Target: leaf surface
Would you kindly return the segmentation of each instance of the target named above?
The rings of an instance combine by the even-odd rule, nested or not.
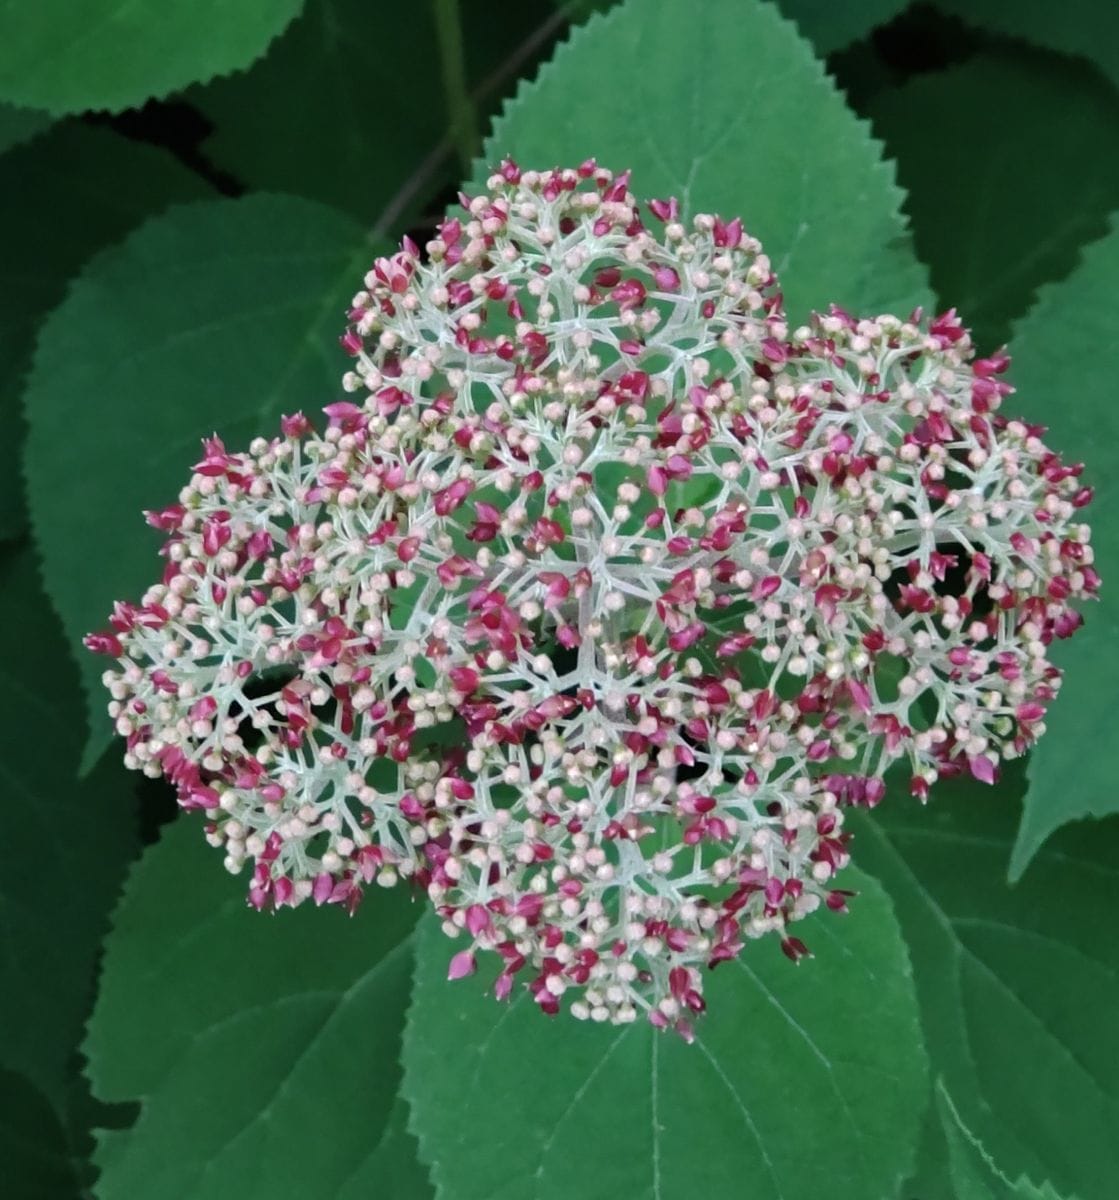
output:
[[[1114,83],[1119,84],[1119,7],[1109,3],[1100,4],[1097,0],[1070,0],[1057,4],[1050,0],[936,0],[937,7],[955,14],[972,25],[1017,38],[1023,38],[1067,54],[1083,56],[1094,62]]]
[[[9,149],[31,138],[48,126],[51,119],[49,115],[36,110],[0,104],[0,153],[4,153]]]
[[[1023,1176],[1014,1183],[1002,1173],[978,1140],[963,1123],[957,1109],[941,1082],[936,1089],[936,1104],[944,1134],[948,1144],[950,1167],[958,1200],[1062,1200],[1049,1184],[1037,1186]]]
[[[414,996],[404,1040],[405,1085],[423,1158],[431,1164],[439,1200],[558,1200],[576,1195],[582,1200],[678,1200],[689,1196],[751,1194],[789,1200],[819,1195],[841,1200],[888,1196],[910,1165],[917,1124],[927,1099],[925,1065],[906,955],[888,901],[875,882],[853,872],[846,879],[861,892],[849,916],[812,918],[803,931],[817,958],[794,969],[767,940],[751,944],[737,962],[720,966],[706,985],[711,1006],[691,1046],[640,1021],[627,1027],[581,1025],[565,1014],[551,1021],[535,1010],[528,992],[518,992],[508,1005],[497,1005],[476,979],[447,983],[451,946],[433,917],[420,926]]]
[[[1039,285],[1068,275],[1082,245],[1106,232],[1108,213],[1119,204],[1119,95],[1097,76],[1056,55],[1009,47],[974,55],[960,65],[914,76],[905,84],[876,93],[865,106],[875,129],[897,161],[918,254],[928,265],[941,308],[957,307],[982,349],[993,349],[1009,337],[1011,322],[1027,310]]]
[[[26,1086],[44,1098],[61,1122],[67,1107],[70,1064],[94,990],[94,968],[111,907],[138,841],[134,782],[119,764],[107,763],[79,784],[77,770],[82,744],[82,708],[75,670],[56,618],[43,596],[30,551],[7,549],[0,558],[0,722],[8,734],[0,762],[0,794],[7,834],[0,844],[0,1064],[25,1077]]]
[[[741,216],[748,230],[761,239],[781,277],[792,321],[833,302],[864,312],[905,311],[926,299],[923,270],[913,257],[892,168],[790,22],[761,0],[707,0],[700,20],[690,0],[630,0],[580,27],[533,82],[522,85],[489,136],[474,182],[508,154],[527,167],[573,166],[592,156],[615,171],[632,168],[634,193],[642,199],[676,194],[687,214],[704,211]]]
[[[0,411],[7,434],[0,442],[0,538],[14,538],[25,528],[26,520],[19,457],[23,442],[23,419],[19,411],[22,388],[32,360],[36,331],[50,310],[63,299],[68,281],[96,251],[124,236],[131,228],[173,202],[198,200],[209,194],[209,186],[165,151],[119,136],[108,129],[66,122],[0,158],[0,249],[6,286],[0,292]]]
[[[150,0],[38,0],[29,4],[17,1],[0,6],[0,99],[61,115],[90,109],[119,111],[164,96],[191,83],[244,67],[254,60],[299,11],[303,0]]]
[[[66,1200],[79,1194],[80,1185],[74,1174],[66,1132],[52,1103],[22,1074],[0,1068],[0,1150],[6,1194],[21,1200]]]
[[[248,72],[225,77],[193,90],[190,97],[216,127],[204,145],[208,159],[253,187],[305,195],[353,214],[367,228],[399,229],[420,216],[438,193],[454,184],[457,173],[436,41],[433,0],[417,0],[412,4],[371,6],[367,0],[309,0],[303,13]],[[552,15],[548,0],[518,0],[518,4],[498,8],[477,4],[462,5],[465,70],[479,104],[493,103],[499,76],[510,87],[524,50]]]
[[[1116,338],[1116,297],[1119,286],[1119,231],[1084,250],[1082,263],[1067,281],[1044,289],[1034,309],[1015,327],[1013,377],[1019,392],[1005,402],[1006,409],[1050,428],[1046,440],[1069,461],[1086,463],[1085,480],[1095,488],[1094,502],[1083,512],[1092,527],[1095,565],[1103,581],[1100,600],[1085,610],[1085,625],[1070,641],[1055,646],[1053,658],[1066,674],[1059,695],[1046,716],[1047,731],[1030,759],[1025,807],[1011,862],[1011,878],[1019,878],[1048,836],[1066,822],[1119,813],[1119,781],[1110,755],[1119,711],[1119,417],[1114,397],[1114,382],[1119,370],[1119,342]]]
[[[1119,884],[1119,822],[1066,828],[1040,851],[1027,877],[1014,888],[1007,885],[1004,872],[1015,834],[1023,779],[1019,769],[994,789],[972,782],[941,782],[926,809],[902,795],[891,795],[871,814],[853,814],[853,859],[882,882],[893,902],[912,961],[931,1067],[943,1079],[963,1121],[1008,1176],[1026,1175],[1087,1200],[1107,1200],[1119,1193],[1119,1018],[1119,944],[1105,919],[1107,901]]]
[[[830,0],[780,0],[779,6],[784,14],[796,21],[799,29],[813,44],[818,54],[827,55],[865,36],[878,26],[888,23],[908,6],[909,0],[862,0],[858,3],[838,4]]]
[[[108,1101],[141,1100],[140,1116],[131,1130],[100,1132],[95,1160],[101,1172],[96,1191],[101,1200],[147,1196],[189,1196],[194,1200],[272,1200],[277,1196],[352,1197],[357,1186],[395,1168],[389,1158],[412,1151],[394,1108],[399,1078],[399,1046],[412,958],[410,931],[419,909],[403,891],[368,896],[352,922],[337,910],[302,909],[268,918],[246,910],[242,880],[231,880],[203,838],[201,821],[180,817],[145,854],[128,882],[107,941],[101,988],[85,1046],[94,1093]]]

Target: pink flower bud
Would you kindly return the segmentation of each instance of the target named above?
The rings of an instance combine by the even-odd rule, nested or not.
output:
[[[476,969],[475,957],[473,951],[461,951],[452,957],[448,971],[448,981],[454,981],[472,975]]]
[[[653,1025],[692,1039],[707,968],[757,951],[752,934],[771,927],[793,963],[809,955],[792,926],[815,907],[842,913],[850,896],[839,877],[859,845],[844,828],[850,810],[886,802],[886,772],[902,764],[922,802],[940,776],[967,774],[993,784],[1002,759],[1029,750],[1059,689],[1048,646],[1076,631],[1100,586],[1082,514],[1093,481],[1001,411],[1010,393],[1003,351],[979,360],[954,310],[922,326],[882,314],[868,321],[831,305],[791,336],[774,271],[739,219],[700,214],[683,223],[675,200],[637,201],[628,180],[588,160],[573,168],[526,171],[508,160],[438,228],[427,258],[409,239],[364,274],[341,342],[356,360],[343,385],[366,399],[328,403],[323,435],[299,412],[240,452],[209,436],[176,504],[146,516],[167,538],[149,590],[85,643],[116,660],[104,674],[129,765],[162,774],[233,868],[245,863],[252,908],[312,906],[352,913],[366,888],[404,881],[474,943],[450,958],[449,978],[474,974],[479,954],[494,955],[497,999],[527,988],[540,1012]]]

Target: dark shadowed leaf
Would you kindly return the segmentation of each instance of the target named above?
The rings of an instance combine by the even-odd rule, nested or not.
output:
[[[48,126],[51,120],[50,115],[36,110],[0,104],[0,154],[36,135]]]
[[[1116,296],[1119,292],[1119,232],[1115,231],[1083,252],[1083,260],[1069,280],[1045,289],[1032,312],[1015,327],[1013,343],[1016,393],[1005,406],[1051,429],[1047,440],[1069,460],[1086,463],[1085,479],[1095,488],[1094,502],[1083,513],[1092,525],[1096,567],[1103,580],[1100,602],[1087,608],[1085,626],[1067,643],[1057,645],[1053,657],[1065,672],[1062,690],[1046,717],[1047,732],[1030,761],[1025,808],[1011,863],[1012,878],[1019,877],[1047,836],[1068,821],[1119,813],[1119,781],[1107,751],[1113,743],[1119,694],[1119,414],[1113,393],[1119,366]]]
[[[925,1065],[907,959],[887,898],[873,881],[852,872],[847,881],[861,891],[849,916],[812,918],[803,933],[817,957],[794,969],[768,940],[750,945],[737,963],[721,966],[708,981],[711,1012],[701,1020],[695,1044],[656,1032],[645,1021],[622,1027],[582,1025],[565,1014],[549,1021],[523,991],[507,1006],[498,1006],[476,979],[447,983],[451,946],[433,918],[420,927],[414,995],[405,1038],[405,1092],[412,1106],[412,1123],[441,1200],[556,1200],[751,1195],[859,1200],[890,1195],[910,1165],[918,1121],[928,1099]]]
[[[887,23],[907,7],[911,0],[861,0],[857,3],[840,4],[832,0],[779,0],[779,7],[784,14],[796,21],[801,33],[810,40],[818,54],[825,55],[865,36],[878,26]]]
[[[80,1193],[65,1130],[54,1106],[24,1075],[0,1068],[0,1158],[6,1195],[18,1200],[71,1200]]]
[[[1016,770],[995,790],[973,782],[939,784],[927,809],[899,794],[852,822],[854,858],[886,887],[895,907],[912,960],[931,1068],[942,1077],[962,1120],[1008,1177],[1029,1176],[1087,1200],[1107,1200],[1119,1193],[1119,1020],[1119,943],[1100,911],[1119,884],[1119,821],[1070,827],[1046,843],[1021,884],[1009,887],[1005,873],[1018,819],[1023,772]]]
[[[972,25],[1013,37],[1029,39],[1037,44],[1094,61],[1114,83],[1119,84],[1119,5],[1097,0],[1065,0],[1061,4],[1050,0],[936,0],[937,6],[960,17]]]
[[[157,537],[144,526],[141,510],[172,503],[199,455],[199,439],[217,429],[233,448],[274,430],[281,412],[303,409],[314,415],[337,395],[346,360],[336,344],[347,304],[376,251],[350,219],[316,203],[290,197],[255,196],[180,207],[150,222],[90,263],[44,326],[26,396],[30,429],[26,457],[29,503],[50,593],[72,642],[104,623],[114,598],[136,597],[161,574]],[[112,737],[99,680],[105,662],[82,652],[82,677],[90,704],[92,731],[85,762],[93,763]]]
[[[37,329],[49,310],[62,300],[68,281],[97,250],[123,236],[143,219],[174,202],[204,198],[211,189],[169,154],[102,129],[69,122],[0,158],[0,252],[6,286],[0,292],[0,415],[6,435],[0,441],[0,538],[14,537],[26,526],[19,458],[23,440],[23,419],[19,412],[21,391],[31,363]]]
[[[287,191],[327,202],[355,215],[364,226],[404,227],[439,191],[457,181],[458,167],[448,129],[448,111],[441,75],[432,0],[417,0],[412,5],[371,5],[365,0],[309,0],[303,13],[250,71],[218,80],[190,95],[216,127],[205,145],[207,157],[252,187]],[[554,15],[547,0],[521,0],[515,5],[463,4],[462,15],[468,82],[483,107],[496,101],[496,73],[507,88],[525,66],[519,48]],[[506,63],[514,69],[505,79]]]
[[[400,1042],[412,960],[410,931],[419,908],[403,890],[369,895],[352,922],[339,910],[304,908],[272,917],[246,910],[243,880],[231,880],[203,837],[202,822],[186,817],[168,827],[160,843],[147,851],[129,880],[106,945],[100,992],[85,1046],[94,1093],[108,1101],[141,1100],[140,1114],[132,1129],[98,1133],[98,1196],[103,1200],[189,1196],[193,1200],[275,1200],[276,1196],[328,1198],[395,1194],[371,1185],[384,1177],[417,1178],[411,1140],[404,1136],[396,1107]]]
[[[71,0],[36,0],[32,3],[12,2],[0,6],[0,99],[42,109],[57,115],[92,109],[118,110],[141,105],[147,98],[164,96],[191,83],[246,66],[255,59],[298,12],[303,0],[166,0],[130,0],[85,0],[76,7]]]
[[[867,114],[897,160],[918,253],[928,265],[941,307],[956,307],[983,347],[993,348],[1008,338],[1011,321],[1026,312],[1039,285],[1069,274],[1084,243],[1105,233],[1109,212],[1119,204],[1119,97],[1098,75],[1069,60],[1023,47],[976,55],[960,65],[916,76],[902,86],[878,92],[867,104]]]
[[[642,198],[676,194],[687,212],[708,211],[741,215],[750,233],[762,239],[781,277],[793,320],[833,301],[860,311],[906,310],[926,298],[923,273],[913,256],[892,168],[790,22],[761,0],[708,0],[700,14],[690,0],[630,0],[576,30],[534,82],[522,85],[487,140],[476,183],[507,154],[531,166],[576,165],[590,156],[615,170],[632,168],[635,193]]]
[[[107,763],[80,784],[76,776],[83,740],[83,712],[76,671],[56,619],[42,592],[29,550],[8,550],[0,558],[0,723],[6,732],[5,751],[0,760],[0,802],[7,832],[0,851],[0,1064],[23,1074],[53,1108],[59,1122],[67,1105],[69,1067],[93,993],[95,963],[108,915],[138,842],[133,781],[119,764]]]

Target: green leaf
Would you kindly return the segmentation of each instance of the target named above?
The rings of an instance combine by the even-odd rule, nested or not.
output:
[[[950,1173],[948,1149],[933,1095],[930,1091],[928,1105],[923,1122],[916,1155],[916,1161],[913,1173],[900,1190],[894,1200],[960,1200],[953,1185]]]
[[[1119,84],[1119,6],[1097,0],[1065,0],[1061,4],[1048,0],[936,0],[938,8],[956,15],[972,25],[1017,38],[1022,38],[1068,54],[1082,56],[1094,62],[1114,83]]]
[[[435,1194],[426,1168],[419,1162],[417,1139],[408,1131],[409,1107],[399,1093],[376,1146],[338,1191],[333,1200],[369,1200],[373,1197],[383,1197],[387,1200],[433,1200]]]
[[[194,91],[190,98],[216,126],[203,148],[209,160],[254,187],[307,195],[354,214],[366,227],[399,228],[418,217],[434,196],[456,182],[456,162],[448,128],[447,104],[440,78],[432,0],[371,8],[367,0],[309,0],[304,12],[249,72],[221,79]],[[547,0],[520,0],[495,19],[476,18],[472,5],[463,7],[466,65],[470,80],[486,80],[519,60],[520,46],[551,15]]]
[[[1023,778],[1017,770],[994,790],[971,781],[938,783],[927,809],[899,794],[890,796],[873,814],[853,813],[853,857],[885,886],[893,902],[912,961],[931,1067],[943,1079],[965,1123],[1007,1173],[1051,1180],[1056,1187],[1091,1200],[1108,1200],[1119,1193],[1119,1017],[1119,943],[1105,923],[1105,906],[1119,884],[1119,822],[1065,829],[1040,852],[1027,878],[1013,889],[1005,883],[1005,866],[1014,837]]]
[[[0,790],[7,834],[0,845],[0,1064],[25,1075],[60,1115],[66,1108],[70,1065],[93,992],[93,974],[101,938],[127,865],[138,846],[133,783],[120,764],[106,764],[80,785],[76,777],[82,742],[82,709],[75,670],[57,622],[42,593],[29,550],[6,551],[0,560],[0,724],[8,733],[0,763]]]
[[[1015,327],[1013,378],[1019,392],[1005,402],[1006,409],[1049,427],[1048,442],[1069,461],[1086,463],[1085,479],[1095,488],[1094,502],[1083,512],[1092,525],[1095,565],[1103,580],[1100,601],[1085,611],[1085,625],[1070,641],[1054,646],[1053,658],[1065,672],[1061,692],[1046,716],[1047,731],[1031,758],[1025,808],[1011,862],[1011,879],[1018,879],[1046,838],[1067,821],[1119,813],[1119,787],[1106,747],[1112,743],[1115,727],[1116,679],[1119,675],[1119,415],[1112,395],[1119,367],[1119,348],[1115,336],[1115,299],[1119,278],[1119,230],[1087,249],[1075,273],[1064,283],[1045,289],[1031,313]]]
[[[47,127],[51,120],[49,115],[35,110],[0,104],[0,154],[17,145],[30,139]]]
[[[762,240],[780,276],[794,321],[832,301],[863,312],[904,311],[926,299],[923,271],[912,255],[893,170],[790,22],[761,0],[708,0],[699,16],[692,0],[632,0],[578,28],[534,82],[523,86],[493,128],[475,182],[507,154],[530,166],[574,165],[592,156],[616,171],[632,167],[634,192],[643,198],[677,194],[686,212],[709,211],[741,215],[749,231]]]
[[[179,818],[144,856],[129,880],[106,945],[101,987],[85,1047],[95,1094],[108,1101],[141,1100],[140,1116],[132,1129],[98,1134],[99,1198],[186,1197],[196,1200],[274,1200],[276,1196],[345,1197],[376,1176],[377,1168],[405,1170],[384,1149],[409,1152],[394,1105],[400,1073],[399,1048],[412,959],[410,930],[419,909],[403,891],[368,896],[352,922],[337,910],[306,908],[272,917],[246,911],[243,882],[224,875],[219,855],[204,842],[201,821]]]
[[[298,13],[303,0],[161,0],[83,0],[76,12],[73,0],[37,0],[33,3],[11,2],[0,7],[0,99],[62,115],[91,109],[119,111],[168,94],[191,83],[248,66]]]
[[[376,250],[349,219],[323,206],[291,197],[253,196],[177,208],[147,224],[90,263],[44,326],[26,396],[30,428],[26,456],[29,504],[49,591],[72,643],[103,624],[115,598],[136,597],[161,573],[157,539],[144,526],[141,510],[172,503],[198,456],[199,439],[218,429],[232,448],[273,430],[281,412],[306,408],[311,414],[337,396],[346,361],[334,335],[344,327],[346,303],[358,286]],[[82,678],[90,704],[92,731],[84,762],[93,763],[112,738],[100,678],[104,662],[82,651]]]
[[[0,1151],[6,1194],[20,1200],[70,1200],[79,1193],[79,1184],[75,1176],[65,1131],[51,1102],[23,1075],[0,1068]]]
[[[949,1150],[950,1166],[958,1200],[1062,1200],[1048,1183],[1036,1186],[1023,1176],[1014,1183],[1002,1173],[978,1140],[964,1124],[942,1081],[936,1087],[936,1104]]]
[[[804,935],[818,957],[796,969],[783,959],[774,940],[751,944],[736,963],[719,967],[706,985],[712,1010],[700,1023],[695,1044],[656,1032],[644,1021],[621,1027],[581,1025],[564,1014],[552,1021],[537,1012],[526,990],[501,1007],[474,980],[446,983],[451,946],[433,917],[418,934],[416,981],[404,1042],[405,1086],[422,1155],[431,1164],[439,1200],[549,1200],[738,1195],[869,1200],[890,1195],[910,1165],[918,1121],[927,1100],[926,1068],[907,957],[888,901],[875,882],[851,872],[860,894],[849,916],[813,918]]]
[[[1025,313],[1038,286],[1068,274],[1082,244],[1106,232],[1108,213],[1119,204],[1119,97],[1102,81],[1066,59],[1022,48],[975,55],[960,65],[914,77],[902,86],[877,93],[866,106],[876,131],[897,160],[918,253],[927,264],[942,307],[957,307],[981,346],[997,346],[1008,338],[1011,321]]]
[[[444,136],[446,123],[438,75],[430,0],[410,5],[384,5],[374,11],[365,0],[309,0],[305,11],[249,72],[217,80],[191,96],[216,127],[204,147],[209,160],[255,187],[304,194],[354,213],[367,227],[372,225],[402,183]],[[449,145],[444,168],[452,166]]]
[[[69,121],[0,158],[0,259],[4,264],[5,286],[0,293],[0,412],[6,433],[0,444],[0,538],[12,538],[22,532],[26,521],[19,464],[24,422],[19,412],[21,391],[32,360],[35,335],[47,312],[62,300],[68,281],[99,248],[120,238],[143,219],[177,200],[193,200],[206,196],[210,188],[169,154],[102,129]]]
[[[861,0],[857,3],[838,4],[831,0],[779,0],[779,7],[785,15],[795,20],[802,34],[812,42],[818,54],[825,55],[842,48],[870,33],[875,27],[888,23],[908,6],[910,0]]]

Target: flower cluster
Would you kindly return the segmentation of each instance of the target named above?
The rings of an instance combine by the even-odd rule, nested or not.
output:
[[[321,434],[300,414],[238,454],[211,437],[178,503],[147,518],[167,535],[164,578],[87,644],[120,660],[105,676],[128,765],[175,783],[183,807],[204,810],[207,834],[233,872],[249,865],[254,907],[358,903],[365,885],[409,880],[424,890],[461,948],[450,961],[452,979],[474,972],[478,951],[492,951],[499,999],[523,983],[546,1012],[679,1029],[704,1007],[701,968],[738,956],[746,941],[773,931],[794,962],[808,951],[788,927],[822,905],[841,911],[849,894],[835,883],[849,856],[845,808],[879,802],[889,766],[904,763],[922,800],[937,777],[965,771],[984,781],[1035,740],[1061,680],[1046,649],[1081,621],[1072,604],[1096,592],[1079,466],[1064,465],[1035,428],[1000,415],[1006,356],[977,359],[957,317],[858,320],[836,309],[790,332],[769,261],[739,222],[701,214],[684,223],[673,199],[637,205],[627,180],[595,166],[536,173],[506,163],[429,244],[377,260],[354,300],[343,344],[355,361]]]

